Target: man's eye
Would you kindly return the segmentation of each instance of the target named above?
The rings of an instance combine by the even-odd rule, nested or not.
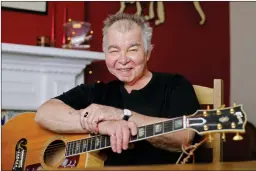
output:
[[[108,52],[110,53],[119,52],[116,50],[112,50],[110,51]]]
[[[139,50],[137,49],[130,49],[130,51],[135,51],[135,52]]]

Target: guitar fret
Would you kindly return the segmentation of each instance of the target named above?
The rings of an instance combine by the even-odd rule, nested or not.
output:
[[[65,156],[68,156],[69,154],[70,142],[67,142],[66,148],[66,152]]]
[[[76,143],[77,142],[73,141],[72,154],[75,154],[76,150]]]
[[[82,139],[80,145],[79,149],[79,153],[82,153],[83,151],[83,143],[84,139]]]
[[[91,138],[88,138],[87,141],[88,142],[87,151],[91,151]]]
[[[91,140],[91,150],[94,150],[95,148],[95,141],[96,143],[95,137],[92,137]]]
[[[80,145],[81,141],[79,140],[77,140],[76,143],[76,154],[80,153]]]
[[[87,151],[88,143],[87,145],[88,141],[87,139],[84,139],[83,144],[83,152],[86,152]]]
[[[165,134],[167,132],[173,131],[173,120],[167,120],[169,121],[165,121],[164,124],[164,130]]]
[[[68,156],[69,154],[69,142],[67,142],[66,147],[66,151],[65,156]]]
[[[73,152],[72,148],[73,146],[73,142],[70,142],[69,153],[71,156],[72,154],[72,150]]]
[[[106,136],[106,145],[107,147],[110,146],[110,136]]]
[[[149,137],[154,135],[154,130],[153,132],[154,128],[154,125],[147,125],[146,128],[146,137]]]
[[[70,154],[73,155],[73,150],[74,142],[72,140],[70,148]]]
[[[174,129],[174,122],[173,120],[172,129],[173,131]]]
[[[69,150],[68,154],[71,155],[72,155],[72,142],[69,142],[69,147],[68,152]]]
[[[96,136],[95,139],[95,149],[99,149],[101,144],[100,143],[101,136]]]
[[[101,136],[101,148],[107,147],[106,146],[106,136]]]

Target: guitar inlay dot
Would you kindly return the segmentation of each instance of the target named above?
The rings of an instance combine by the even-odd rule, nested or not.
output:
[[[162,131],[162,124],[156,124],[155,127],[155,133],[163,132]]]
[[[96,147],[97,149],[100,145],[100,137],[96,137]]]
[[[139,137],[143,137],[145,133],[144,128],[140,128],[139,131]]]
[[[179,120],[175,120],[175,124],[174,122],[175,126],[174,124],[175,128],[175,129],[182,128],[182,120],[180,118]]]

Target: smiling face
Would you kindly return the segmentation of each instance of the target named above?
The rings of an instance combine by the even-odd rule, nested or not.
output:
[[[131,85],[135,83],[148,72],[147,63],[150,53],[146,54],[144,45],[143,40],[143,36],[142,29],[138,25],[134,23],[130,23],[127,21],[120,21],[115,23],[108,29],[107,38],[107,42],[105,50],[106,58],[106,64],[109,71],[121,81],[125,82],[127,84]]]

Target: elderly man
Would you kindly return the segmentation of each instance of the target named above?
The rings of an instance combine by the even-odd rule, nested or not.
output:
[[[110,136],[111,148],[106,150],[107,158],[104,165],[131,165],[154,164],[175,163],[179,156],[178,152],[185,140],[192,141],[195,134],[191,131],[185,130],[159,136],[136,142],[133,148],[128,148],[128,144],[132,135],[136,135],[140,126],[154,123],[187,114],[192,114],[199,108],[199,104],[192,86],[188,80],[182,76],[178,74],[159,73],[150,71],[147,66],[152,48],[151,42],[152,36],[152,29],[141,16],[119,13],[108,17],[104,22],[103,35],[103,50],[106,56],[105,60],[108,71],[118,79],[108,83],[90,84],[82,84],[44,103],[38,110],[36,116],[36,122],[43,127],[58,133],[69,133],[102,134]]]

